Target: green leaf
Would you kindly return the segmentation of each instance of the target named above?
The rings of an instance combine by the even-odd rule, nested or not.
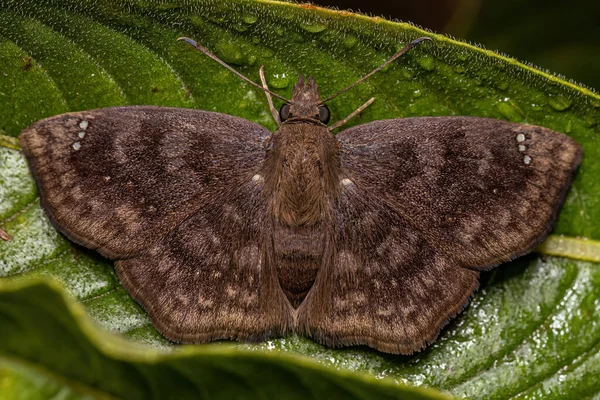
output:
[[[37,380],[50,387],[59,385],[76,398],[80,396],[142,399],[157,398],[196,399],[200,396],[210,399],[278,399],[333,398],[356,399],[444,399],[449,397],[431,389],[415,388],[349,372],[329,370],[313,361],[289,354],[269,354],[216,344],[196,347],[184,346],[170,353],[139,347],[102,333],[92,326],[74,301],[65,297],[56,285],[32,281],[8,284],[0,282],[0,355],[0,380],[4,369],[19,377],[21,386],[32,385],[31,381]],[[23,371],[25,365],[36,371]]]
[[[475,398],[592,398],[600,393],[600,302],[600,268],[592,260],[600,261],[600,145],[600,95],[486,50],[405,25],[353,14],[271,1],[143,1],[5,0],[0,3],[0,127],[7,136],[0,136],[0,228],[14,237],[10,242],[0,241],[0,317],[0,391],[6,387],[36,393],[39,398],[58,392],[73,398],[112,396],[131,398],[167,395],[176,391],[195,396],[327,397],[335,394],[360,398],[440,395],[392,385],[389,381],[435,387],[459,396]],[[410,357],[386,355],[362,348],[332,350],[295,336],[253,345],[232,343],[191,346],[180,351],[158,334],[143,311],[120,286],[109,261],[66,240],[52,228],[39,206],[35,185],[14,139],[22,128],[41,118],[63,112],[123,104],[148,104],[199,108],[240,116],[274,129],[264,95],[197,51],[175,39],[181,35],[196,39],[253,80],[258,80],[258,67],[264,65],[270,87],[287,98],[299,74],[314,75],[324,96],[336,92],[373,69],[410,40],[423,35],[434,37],[434,44],[425,43],[329,105],[334,119],[341,119],[374,95],[377,101],[352,121],[352,125],[378,119],[427,115],[471,115],[492,117],[545,126],[572,136],[584,147],[584,159],[552,237],[540,250],[553,256],[530,255],[483,275],[481,288],[465,312],[450,324],[431,348]],[[58,280],[80,305],[76,306],[55,287],[38,281]],[[125,337],[122,342],[98,331],[97,326]],[[82,314],[80,306],[94,322],[93,328]]]

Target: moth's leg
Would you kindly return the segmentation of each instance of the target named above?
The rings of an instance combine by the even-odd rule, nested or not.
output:
[[[262,64],[259,70],[259,71],[261,82],[263,86],[264,89],[266,89],[265,93],[267,98],[267,99],[272,115],[278,126],[281,124],[280,118],[279,114],[275,108],[270,94],[268,91],[268,87],[266,81],[264,73],[264,67]]]
[[[7,233],[1,229],[0,230],[0,239],[7,241],[11,241],[12,240],[12,236],[11,236]]]
[[[328,128],[329,131],[331,131],[338,128],[342,126],[355,116],[361,112],[371,104],[372,104],[375,99],[374,97],[373,97],[349,115],[344,119],[335,123],[329,127]]]

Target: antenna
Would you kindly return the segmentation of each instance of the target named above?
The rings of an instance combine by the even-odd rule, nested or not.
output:
[[[195,41],[189,38],[185,37],[181,37],[176,40],[186,42],[200,51],[223,66],[228,69],[242,79],[249,83],[266,92],[279,99],[284,101],[289,104],[293,104],[291,101],[279,95],[256,83],[243,75],[237,71],[220,59],[206,48],[199,44]]]
[[[421,37],[414,40],[407,45],[378,67],[354,83],[344,89],[329,97],[323,100],[321,100],[319,104],[322,104],[334,98],[352,88],[367,79],[374,74],[382,69],[389,64],[412,48],[427,40],[432,41],[432,39],[428,37]]]

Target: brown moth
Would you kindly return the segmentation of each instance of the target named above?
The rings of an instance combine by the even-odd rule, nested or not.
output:
[[[267,90],[261,68],[262,86],[249,81],[264,90],[279,128],[274,134],[259,125],[237,117],[198,110],[143,106],[116,107],[64,114],[36,122],[22,132],[19,139],[39,188],[42,205],[54,225],[70,239],[113,260],[121,283],[149,313],[157,329],[170,340],[188,343],[227,339],[257,341],[298,332],[331,347],[366,345],[384,352],[409,354],[434,341],[443,325],[464,308],[478,284],[479,272],[528,253],[550,233],[581,158],[582,148],[568,136],[541,127],[476,117],[429,117],[381,120],[349,128],[334,136],[331,132],[369,104],[373,98],[349,117],[328,127],[329,111],[321,101],[315,80],[299,78],[289,101]],[[278,115],[269,93],[286,101]],[[181,38],[221,63],[227,65],[191,39]],[[426,38],[419,38],[391,58],[382,67]]]

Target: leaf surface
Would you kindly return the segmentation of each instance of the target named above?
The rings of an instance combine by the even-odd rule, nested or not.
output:
[[[67,1],[1,0],[0,11],[0,127],[6,136],[0,137],[0,228],[13,236],[13,241],[0,243],[0,383],[40,394],[63,390],[74,398],[159,396],[174,390],[197,396],[271,396],[276,393],[322,397],[335,393],[357,398],[413,396],[439,396],[367,377],[385,378],[414,385],[426,385],[471,398],[573,398],[598,396],[600,385],[595,377],[600,371],[600,270],[594,261],[600,247],[600,161],[600,97],[593,92],[491,52],[398,23],[307,6],[269,1]],[[23,157],[12,138],[33,121],[59,113],[121,104],[146,104],[197,108],[240,116],[275,129],[263,94],[176,38],[183,36],[193,37],[256,82],[260,65],[264,65],[270,87],[287,98],[299,74],[314,76],[325,98],[372,70],[410,40],[425,35],[433,37],[434,44],[422,44],[361,85],[330,102],[333,120],[343,118],[374,95],[377,100],[349,125],[380,119],[430,115],[475,115],[541,125],[570,135],[584,146],[584,159],[550,242],[540,250],[553,256],[530,255],[482,276],[482,287],[464,313],[450,324],[431,348],[410,357],[387,355],[361,348],[331,350],[296,336],[254,345],[232,343],[195,346],[170,354],[173,346],[158,334],[143,311],[120,286],[109,261],[68,241],[53,229],[39,206],[36,189]],[[125,336],[127,342],[115,341],[91,327],[77,307],[52,285],[39,284],[39,280],[60,282],[99,327]],[[151,346],[153,356],[145,359],[144,352],[130,349],[133,344]],[[317,360],[321,366],[297,357],[301,355]],[[368,376],[348,374],[348,369]]]

